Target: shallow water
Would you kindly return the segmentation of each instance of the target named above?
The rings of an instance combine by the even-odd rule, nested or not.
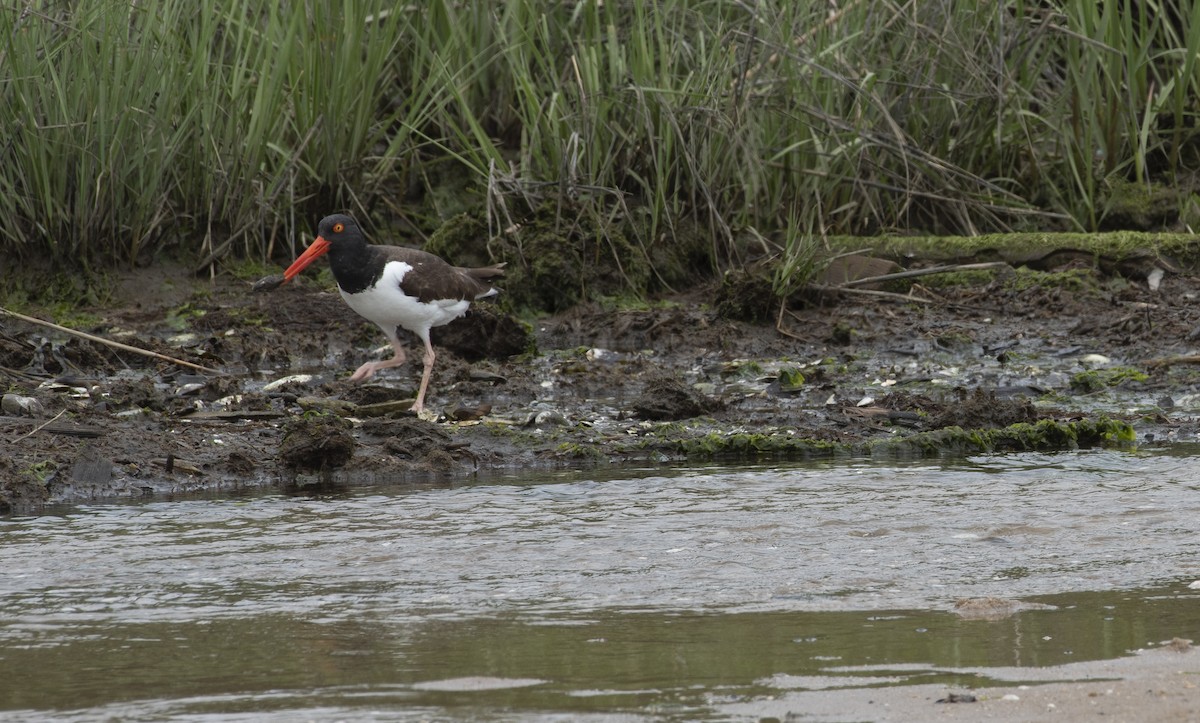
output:
[[[878,466],[865,461],[766,467],[658,469],[476,481],[448,487],[356,488],[344,492],[74,507],[49,516],[0,519],[0,717],[153,720],[171,717],[202,719],[594,720],[728,718],[727,705],[797,688],[941,681],[978,685],[962,666],[1039,665],[1115,656],[1177,636],[1200,639],[1200,606],[1188,583],[1200,576],[1198,449],[1177,445],[1159,451],[1000,455],[947,462]],[[949,611],[957,598],[985,596],[1019,598],[1055,606],[995,621],[965,620]]]

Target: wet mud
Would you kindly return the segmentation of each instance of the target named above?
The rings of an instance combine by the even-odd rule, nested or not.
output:
[[[104,308],[76,310],[90,320],[79,330],[222,372],[215,375],[0,315],[0,368],[7,380],[0,426],[7,454],[0,458],[0,511],[36,509],[47,503],[126,497],[222,493],[255,487],[448,480],[487,471],[705,459],[752,460],[861,455],[928,455],[1195,440],[1200,402],[1200,367],[1193,358],[1200,335],[1200,281],[1188,267],[1172,268],[1153,291],[1145,279],[1067,257],[1062,268],[1033,271],[1013,267],[936,285],[933,278],[915,278],[889,296],[807,289],[780,307],[753,280],[733,275],[692,290],[628,307],[581,302],[558,314],[519,319],[502,306],[482,304],[433,336],[438,355],[427,403],[437,418],[419,419],[406,411],[420,377],[420,358],[360,385],[346,381],[353,368],[378,354],[384,337],[345,305],[334,289],[309,278],[256,294],[252,280],[191,278],[186,270],[162,266],[129,272]]]

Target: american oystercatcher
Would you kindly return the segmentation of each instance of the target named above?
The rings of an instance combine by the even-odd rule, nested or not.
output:
[[[406,352],[397,335],[397,328],[402,327],[416,334],[425,344],[424,371],[412,411],[421,412],[435,357],[429,335],[432,327],[444,325],[462,316],[473,300],[493,296],[500,292],[487,280],[503,275],[503,263],[488,267],[470,268],[455,267],[433,254],[410,247],[368,245],[354,218],[338,214],[325,217],[319,224],[317,238],[284,272],[284,282],[290,280],[319,257],[328,253],[332,272],[342,297],[353,310],[382,329],[395,352],[391,359],[364,363],[349,379],[356,382],[366,380],[379,370],[402,365],[406,360]]]

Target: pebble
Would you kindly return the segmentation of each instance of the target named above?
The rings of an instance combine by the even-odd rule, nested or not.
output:
[[[30,416],[39,417],[44,414],[44,409],[41,403],[36,398],[18,395],[11,393],[5,393],[0,401],[0,406],[5,414],[17,416]]]

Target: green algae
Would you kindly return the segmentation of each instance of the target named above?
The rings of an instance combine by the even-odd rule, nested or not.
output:
[[[1130,446],[1135,440],[1134,430],[1128,423],[1106,417],[1065,422],[1045,419],[1032,423],[1020,423],[1001,428],[966,430],[960,427],[950,427],[893,438],[848,442],[838,442],[801,437],[788,430],[755,433],[710,431],[696,436],[667,438],[659,436],[649,437],[635,447],[639,450],[652,449],[691,460],[808,459],[855,457],[911,458],[953,456],[1000,452],[1060,451],[1101,446]]]
[[[1014,291],[1021,292],[1036,288],[1061,289],[1075,293],[1098,293],[1100,288],[1096,275],[1091,269],[1071,268],[1053,272],[1036,270],[1025,267],[1019,267],[1005,279],[1005,287]]]

